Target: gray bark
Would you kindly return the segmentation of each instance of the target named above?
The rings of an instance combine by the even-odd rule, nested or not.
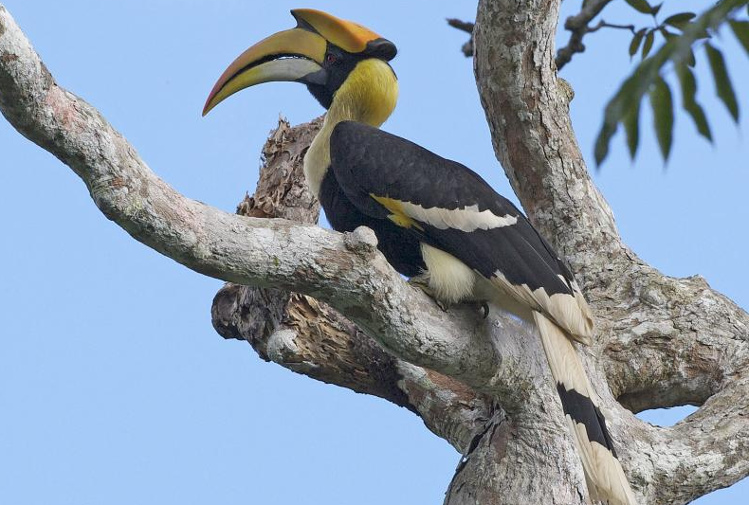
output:
[[[655,428],[616,408],[612,418],[628,442],[623,463],[630,479],[648,503],[686,503],[710,491],[731,484],[747,474],[749,461],[746,445],[748,403],[745,394],[735,394],[747,380],[749,321],[747,313],[698,278],[673,279],[644,264],[621,240],[610,209],[590,179],[572,129],[566,100],[567,88],[557,79],[554,62],[553,34],[558,20],[558,2],[481,1],[474,35],[476,42],[475,71],[496,154],[531,220],[567,258],[582,284],[595,312],[599,330],[595,343],[590,350],[589,371],[599,392],[608,393],[600,380],[607,381],[613,395],[634,413],[649,408],[688,404],[701,406],[697,412],[671,429]],[[716,408],[730,401],[732,413],[719,430],[713,427],[723,415]]]
[[[0,4],[0,110],[19,132],[59,158],[82,178],[99,210],[138,240],[194,270],[229,281],[214,302],[214,324],[222,336],[250,341],[261,357],[317,379],[381,397],[415,411],[431,429],[466,455],[448,490],[446,503],[584,503],[587,492],[535,332],[500,314],[482,320],[476,307],[462,306],[443,313],[427,296],[405,283],[376,250],[373,233],[363,228],[345,236],[313,226],[317,210],[300,177],[299,164],[314,125],[294,130],[282,124],[266,148],[266,171],[256,195],[240,207],[241,216],[229,215],[182,196],[153,174],[123,137],[90,105],[57,85],[7,11]],[[749,475],[749,348],[749,315],[698,278],[672,279],[645,264],[622,243],[609,208],[589,178],[567,114],[569,94],[555,75],[553,37],[558,21],[558,2],[514,1],[480,1],[474,35],[476,79],[498,157],[532,221],[571,263],[594,309],[599,329],[594,345],[582,352],[592,382],[599,392],[622,463],[642,503],[681,504]],[[698,412],[671,428],[657,428],[636,419],[632,411],[683,404],[700,405]]]

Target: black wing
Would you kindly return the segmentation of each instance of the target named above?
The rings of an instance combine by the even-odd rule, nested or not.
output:
[[[522,302],[548,313],[564,327],[579,325],[560,321],[569,318],[559,313],[569,311],[570,307],[552,308],[554,295],[570,295],[586,319],[589,315],[587,306],[578,290],[570,270],[512,202],[498,194],[477,174],[459,163],[445,159],[407,140],[361,123],[346,121],[338,124],[331,135],[331,167],[344,193],[361,212],[378,219],[387,219],[421,236],[424,242],[451,254]]]

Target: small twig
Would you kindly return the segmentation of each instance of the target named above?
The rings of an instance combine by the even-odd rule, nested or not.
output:
[[[474,25],[476,23],[461,20],[454,18],[448,18],[447,23],[451,26],[457,29],[471,34],[470,39],[461,47],[461,51],[463,52],[466,57],[473,57],[473,34],[472,36]]]
[[[570,61],[575,53],[580,53],[585,51],[585,47],[582,41],[583,37],[591,30],[588,25],[612,0],[590,0],[589,2],[585,2],[582,10],[577,15],[567,18],[564,25],[565,29],[571,32],[570,38],[568,44],[558,50],[556,58],[557,69],[560,70]]]
[[[587,23],[595,17],[611,0],[600,1],[600,0],[595,2],[589,3],[578,15],[568,18],[565,24],[565,28],[574,33],[573,34],[568,45],[557,52],[557,66],[559,70],[569,61],[575,52],[583,52],[585,48],[581,41],[585,34],[595,32],[602,28],[624,29],[635,33],[635,25],[624,25],[609,23],[602,20],[596,25],[591,27]],[[457,29],[471,34],[469,41],[461,47],[462,52],[468,57],[473,57],[473,38],[472,34],[475,23],[461,20],[456,18],[447,18],[448,25]]]
[[[456,18],[448,18],[447,21],[449,25],[455,28],[466,32],[472,34],[474,26],[474,22],[463,21]]]
[[[586,33],[590,33],[595,32],[602,28],[608,28],[628,30],[634,34],[636,32],[636,28],[633,24],[625,25],[608,23],[603,20],[601,20],[598,24],[592,27],[587,27]]]

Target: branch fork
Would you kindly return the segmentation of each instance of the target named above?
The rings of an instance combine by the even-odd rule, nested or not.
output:
[[[248,340],[261,357],[317,379],[381,397],[410,410],[466,456],[445,498],[448,505],[468,503],[584,503],[586,490],[579,462],[566,430],[535,331],[502,313],[483,319],[473,307],[459,306],[444,313],[425,295],[407,284],[382,258],[371,230],[361,228],[345,236],[314,226],[318,210],[301,177],[301,162],[320,121],[294,128],[282,122],[265,148],[265,167],[257,193],[240,207],[248,217],[227,214],[182,196],[155,175],[120,134],[89,104],[58,86],[8,12],[0,5],[0,111],[20,133],[56,156],[80,175],[100,210],[138,240],[194,270],[230,282],[215,296],[213,323],[224,337]],[[580,275],[597,319],[600,334],[583,358],[608,415],[620,458],[643,503],[684,503],[749,475],[746,451],[749,441],[749,315],[698,279],[670,279],[648,266],[622,243],[608,206],[590,179],[569,122],[567,97],[555,76],[553,36],[558,16],[558,2],[480,1],[474,36],[476,77],[497,155],[530,217]],[[630,411],[687,403],[702,405],[696,413],[672,428],[656,428],[635,418]]]

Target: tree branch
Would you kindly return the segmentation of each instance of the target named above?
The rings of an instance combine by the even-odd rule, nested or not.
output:
[[[524,409],[525,397],[538,382],[539,350],[529,354],[524,343],[533,339],[534,331],[515,322],[513,318],[498,313],[482,320],[474,306],[458,306],[445,313],[420,291],[407,284],[377,250],[374,234],[365,228],[343,235],[314,226],[295,224],[287,220],[254,218],[231,215],[184,197],[153,174],[123,137],[89,104],[57,85],[9,13],[2,7],[0,15],[0,110],[18,131],[65,162],[84,180],[98,209],[137,240],[199,273],[237,283],[301,292],[330,304],[389,351],[407,362],[439,372],[474,388],[478,392],[503,393],[507,409]]]
[[[620,29],[620,25],[612,25],[602,22],[596,27],[591,28],[589,24],[612,0],[591,0],[583,2],[583,6],[580,12],[574,16],[569,17],[565,22],[564,28],[572,33],[571,34],[567,45],[557,51],[555,62],[558,70],[560,70],[571,60],[575,53],[580,53],[585,51],[585,47],[582,41],[586,34],[595,31],[604,26],[614,26]]]
[[[455,18],[447,18],[448,25],[453,27],[459,30],[466,32],[470,34],[469,40],[461,47],[461,50],[466,57],[473,57],[474,49],[473,36],[472,34],[474,26],[474,23],[460,20]]]
[[[338,385],[358,392],[375,395],[417,413],[432,431],[449,442],[462,453],[466,450],[476,432],[482,429],[487,420],[491,402],[485,395],[481,395],[450,377],[406,363],[383,351],[381,347],[357,327],[329,306],[310,297],[269,288],[256,288],[227,283],[215,297],[212,309],[213,323],[219,333],[226,338],[247,340],[262,358],[321,381]],[[319,206],[308,190],[303,173],[303,155],[322,122],[318,119],[311,123],[293,127],[283,120],[271,134],[263,149],[263,161],[255,194],[245,198],[237,210],[240,215],[263,217],[282,217],[305,223],[316,223],[319,213]]]
[[[345,236],[316,226],[295,224],[286,220],[250,218],[227,214],[181,195],[154,174],[121,135],[89,104],[58,86],[7,11],[3,7],[0,12],[0,110],[19,132],[53,154],[73,169],[85,182],[97,207],[138,241],[200,273],[237,283],[293,289],[326,301],[377,338],[386,348],[411,362],[437,370],[476,386],[485,385],[496,375],[500,364],[495,350],[475,321],[473,311],[468,307],[456,310],[449,315],[440,310],[426,295],[406,284],[378,251],[373,232],[363,229]]]

